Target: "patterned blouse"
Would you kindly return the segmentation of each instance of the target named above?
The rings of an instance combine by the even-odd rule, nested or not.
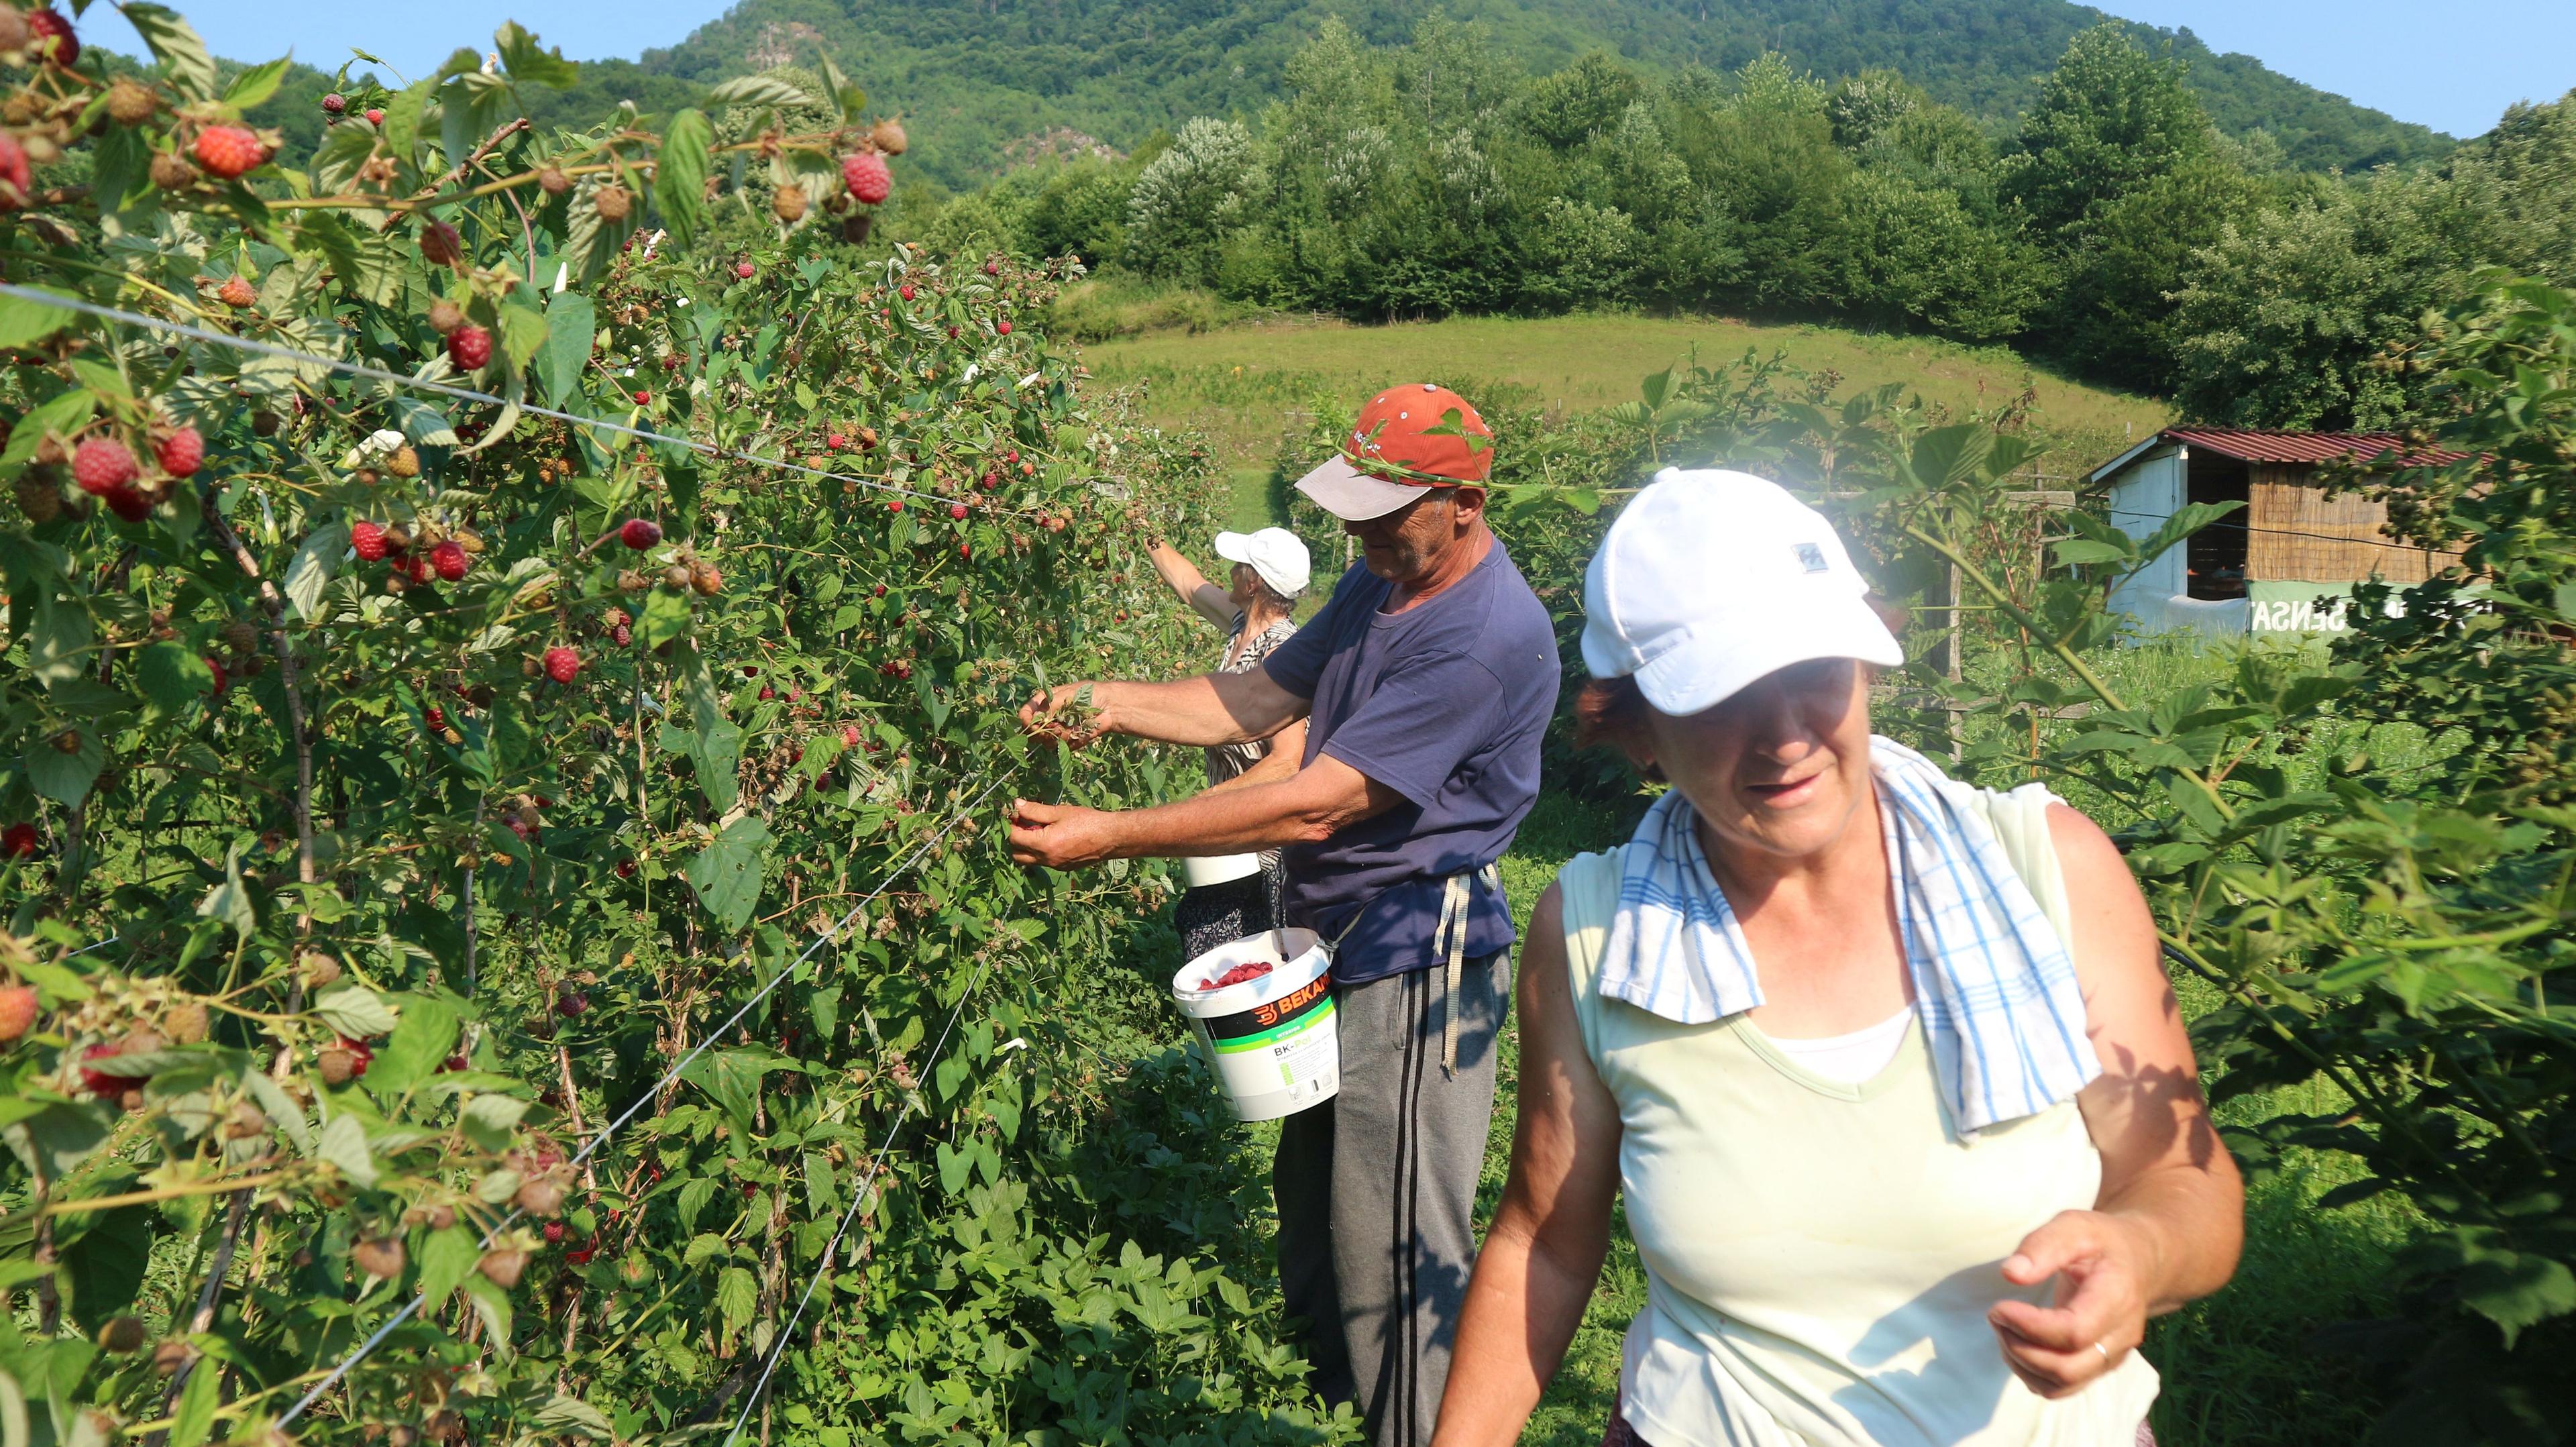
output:
[[[1205,750],[1207,782],[1210,786],[1236,778],[1270,753],[1273,741],[1266,739],[1209,747]],[[1293,620],[1283,617],[1243,644],[1240,654],[1220,663],[1218,671],[1228,673],[1247,673],[1258,667],[1267,655],[1285,643],[1297,631]],[[1248,614],[1238,611],[1229,630],[1227,647],[1230,653],[1248,625]]]

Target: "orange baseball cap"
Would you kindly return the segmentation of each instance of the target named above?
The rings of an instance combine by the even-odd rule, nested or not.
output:
[[[1337,454],[1298,480],[1297,488],[1340,519],[1361,522],[1391,513],[1437,487],[1482,486],[1491,473],[1494,434],[1469,402],[1450,390],[1428,383],[1399,386],[1380,393],[1365,406]]]

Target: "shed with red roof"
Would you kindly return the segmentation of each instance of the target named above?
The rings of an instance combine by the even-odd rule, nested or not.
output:
[[[2341,631],[2351,585],[2373,577],[2400,585],[2422,581],[2448,560],[2387,536],[2385,506],[2356,491],[2328,491],[2326,471],[2383,474],[2404,466],[2437,465],[2458,460],[2458,453],[2407,449],[2398,433],[2264,431],[2196,426],[2166,428],[2090,472],[2089,489],[2108,492],[2111,522],[2134,537],[2149,537],[2187,504],[2238,502],[2244,506],[2200,530],[2119,589],[2112,602],[2154,632],[2187,626],[2218,634]]]

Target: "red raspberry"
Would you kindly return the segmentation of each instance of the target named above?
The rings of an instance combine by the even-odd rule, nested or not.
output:
[[[364,113],[365,119],[371,124],[380,126],[383,122],[385,113],[382,109],[370,107]]]
[[[492,346],[491,334],[480,326],[468,323],[459,326],[447,336],[447,349],[450,360],[460,371],[471,372],[480,370],[490,361]]]
[[[79,1072],[83,1087],[92,1095],[106,1097],[120,1096],[130,1085],[130,1078],[92,1069],[83,1064]],[[118,1052],[118,1046],[101,1042],[85,1048],[82,1057],[83,1061],[115,1056]]]
[[[1006,319],[996,322],[996,329],[998,334],[1004,336],[1010,335],[1013,329],[1011,322]]]
[[[915,288],[907,283],[899,287],[898,293],[902,300],[911,301],[915,296]]]
[[[844,748],[856,748],[860,745],[862,737],[861,732],[855,724],[844,725],[841,736]]]
[[[846,445],[847,440],[843,434],[835,432],[827,434],[826,441],[827,449],[833,451],[842,450]]]
[[[595,1239],[591,1239],[565,1252],[565,1259],[570,1263],[577,1265],[587,1265],[594,1257],[597,1250]]]
[[[256,134],[244,127],[218,124],[199,131],[192,151],[199,165],[208,173],[221,179],[233,179],[255,169],[267,160],[269,153]]]
[[[379,523],[360,521],[351,525],[351,542],[357,556],[364,561],[372,562],[381,561],[387,554],[387,543],[384,529]]]
[[[961,543],[958,550],[958,555],[961,560],[972,560],[971,545]]]
[[[889,501],[888,506],[889,511],[899,513],[903,511],[904,505],[903,499],[896,498]]]
[[[346,98],[335,92],[324,95],[320,103],[326,114],[337,116],[344,114],[346,107]]]
[[[34,855],[42,846],[37,829],[30,823],[22,821],[8,825],[5,830],[0,830],[0,854],[12,858],[22,858]]]
[[[985,273],[989,276],[998,276],[1000,268],[997,260],[988,259],[984,266]]]
[[[411,582],[424,584],[430,582],[436,575],[436,570],[428,556],[415,553],[405,558],[404,565]]]
[[[1006,452],[1004,460],[1006,464],[1017,464],[1020,460],[1020,454],[1015,448]]]
[[[873,152],[855,152],[844,157],[841,164],[844,181],[853,197],[864,204],[876,205],[886,200],[891,190],[891,172],[885,161]]]
[[[618,624],[612,630],[611,635],[612,641],[616,646],[623,647],[628,646],[632,640],[631,627],[625,624]]]
[[[632,394],[634,404],[640,407],[650,405],[650,392],[639,390]]]
[[[578,652],[571,647],[559,645],[548,649],[543,656],[543,666],[548,677],[558,684],[569,685],[575,680],[582,666],[582,660]]]
[[[138,462],[123,441],[109,437],[94,437],[80,442],[72,462],[75,479],[82,490],[92,495],[105,497],[119,489],[130,487],[138,474]]]
[[[628,519],[621,527],[619,535],[622,543],[631,550],[646,550],[658,544],[662,539],[662,530],[656,521],[642,518]]]
[[[764,684],[758,691],[757,696],[758,701],[769,701],[776,697],[774,686]]]
[[[225,280],[217,292],[217,299],[224,305],[235,310],[246,309],[255,304],[257,297],[255,290],[246,278],[236,275]]]
[[[33,56],[64,68],[72,67],[82,49],[69,20],[49,7],[40,7],[27,12],[24,23],[31,39],[28,49]]]
[[[741,279],[751,279],[756,273],[756,269],[752,263],[745,261],[737,264],[735,270],[736,276]]]
[[[441,542],[430,551],[429,560],[438,577],[449,582],[461,580],[470,569],[471,559],[462,546],[453,540]]]
[[[131,523],[140,523],[149,517],[153,504],[150,498],[131,486],[121,486],[109,492],[104,499],[111,512],[124,521]]]
[[[516,837],[523,841],[529,837],[531,831],[529,825],[522,819],[513,814],[504,820],[506,825]]]
[[[227,672],[219,659],[210,654],[203,658],[213,675],[212,695],[220,698],[230,685]]]
[[[422,257],[433,265],[452,268],[460,264],[465,257],[460,233],[455,226],[445,221],[433,220],[422,227],[419,237],[419,246]]]
[[[30,164],[23,146],[14,135],[0,131],[0,211],[14,210],[24,205],[31,190],[32,180]]]
[[[13,1041],[24,1035],[32,1025],[38,1012],[39,1002],[35,989],[24,985],[14,985],[0,989],[0,1041]],[[22,824],[11,826],[12,830],[28,827]]]
[[[442,708],[434,704],[424,707],[423,714],[426,726],[433,731],[443,730],[448,724]]]
[[[204,443],[201,434],[192,426],[183,426],[156,442],[156,457],[162,469],[173,477],[184,478],[193,476],[201,467],[204,456]]]
[[[952,518],[961,520],[967,517],[969,510],[964,503],[952,503],[949,509],[949,514]]]
[[[637,867],[633,859],[621,859],[615,867],[615,872],[620,879],[631,878],[634,874]]]

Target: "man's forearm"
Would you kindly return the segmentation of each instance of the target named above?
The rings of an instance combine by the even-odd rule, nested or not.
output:
[[[1355,813],[1326,801],[1310,801],[1292,780],[1205,792],[1172,803],[1114,814],[1116,841],[1110,857],[1180,857],[1243,853],[1323,840]]]
[[[1244,676],[1216,674],[1160,683],[1107,681],[1092,684],[1092,703],[1101,725],[1109,731],[1166,743],[1205,746],[1246,742],[1270,735],[1294,715],[1283,711],[1272,718],[1250,698],[1228,696],[1248,693],[1238,685],[1230,689],[1219,680]]]

